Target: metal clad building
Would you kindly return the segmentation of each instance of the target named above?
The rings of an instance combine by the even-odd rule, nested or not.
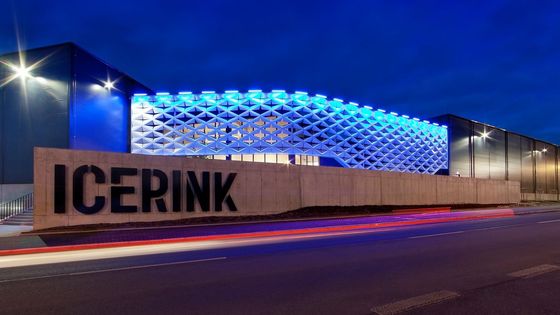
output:
[[[126,75],[108,65],[79,47],[71,43],[63,44],[24,51],[22,55],[23,65],[21,65],[20,54],[16,53],[0,56],[0,184],[8,183],[12,184],[31,183],[33,179],[33,146],[121,152],[129,152],[129,98],[133,92],[150,91]],[[109,91],[103,87],[108,82],[115,86]]]
[[[151,155],[176,155],[244,161],[334,166],[364,169],[520,181],[523,198],[529,200],[542,199],[559,200],[559,150],[557,145],[500,129],[493,126],[452,115],[439,116],[429,122],[319,95],[279,90],[267,92],[256,90],[241,93],[237,91],[167,94],[156,94],[133,79],[71,43],[67,43],[0,56],[0,184],[28,184],[33,182],[33,147],[45,147],[135,153]]]
[[[524,200],[558,200],[559,188],[559,166],[560,162],[559,149],[557,145],[525,136],[486,124],[453,115],[444,115],[433,119],[447,125],[450,139],[449,156],[449,169],[450,175],[458,175],[468,177],[511,180],[520,182]]]

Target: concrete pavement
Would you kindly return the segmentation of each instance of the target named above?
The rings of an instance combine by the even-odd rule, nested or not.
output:
[[[27,226],[21,225],[23,226],[13,225],[6,225],[0,224],[0,238],[5,237],[11,237],[20,235],[20,234],[25,232],[29,232],[33,230],[33,226]]]

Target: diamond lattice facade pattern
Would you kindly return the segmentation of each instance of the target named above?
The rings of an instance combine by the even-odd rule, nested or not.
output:
[[[448,134],[445,126],[374,109],[370,107],[300,92],[290,93],[279,90],[266,93],[259,90],[246,92],[228,91],[223,93],[205,92],[198,94],[189,93],[148,95],[136,94],[132,100],[131,125],[131,152],[152,155],[206,156],[248,154],[291,154],[316,156],[335,159],[341,166],[364,169],[433,174],[448,167]]]

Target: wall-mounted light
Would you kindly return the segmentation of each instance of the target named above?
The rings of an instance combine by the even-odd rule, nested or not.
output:
[[[47,62],[52,53],[38,60],[31,64],[28,63],[29,60],[26,60],[24,53],[20,52],[19,55],[19,62],[15,62],[13,63],[6,60],[0,59],[0,66],[4,66],[9,69],[13,73],[7,78],[2,78],[2,86],[6,85],[19,77],[24,85],[27,79],[36,79],[39,77],[35,77],[33,72]],[[44,80],[38,80],[38,83],[45,83],[46,79]]]
[[[114,88],[114,82],[113,82],[109,80],[108,79],[105,83],[104,81],[104,87],[106,90],[110,90]]]
[[[25,65],[20,65],[22,66],[12,66],[12,70],[14,71],[16,77],[22,78],[32,77],[31,74],[31,69],[26,67]]]

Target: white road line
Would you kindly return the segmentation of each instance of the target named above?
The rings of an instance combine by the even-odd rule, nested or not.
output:
[[[461,294],[452,291],[442,290],[418,296],[403,300],[373,308],[370,310],[374,313],[380,315],[386,315],[397,314],[406,311],[425,306],[442,302],[443,301],[448,300],[459,297]]]
[[[495,226],[493,227],[480,228],[469,230],[470,231],[480,231],[491,230],[505,228],[509,226]]]
[[[413,239],[424,238],[440,236],[448,235],[459,234],[466,232],[464,231],[456,231],[452,232],[443,233],[433,234],[425,235],[415,236],[409,237],[409,239]]]
[[[540,224],[555,223],[560,222],[560,219],[554,219],[556,220],[553,220],[541,221],[537,223]]]
[[[34,277],[22,278],[14,279],[0,280],[0,283],[17,282],[21,281],[36,280],[50,278],[66,276],[74,276],[92,274],[119,271],[139,269],[159,267],[178,265],[194,263],[211,261],[222,260],[227,259],[227,257],[216,257],[213,258],[194,260],[175,262],[155,264],[144,265],[116,268],[96,270],[87,271],[70,273],[66,273]]]
[[[512,277],[523,278],[530,278],[547,273],[555,271],[560,270],[560,266],[547,264],[542,264],[544,265],[541,265],[525,269],[514,272],[508,274],[508,276]]]

